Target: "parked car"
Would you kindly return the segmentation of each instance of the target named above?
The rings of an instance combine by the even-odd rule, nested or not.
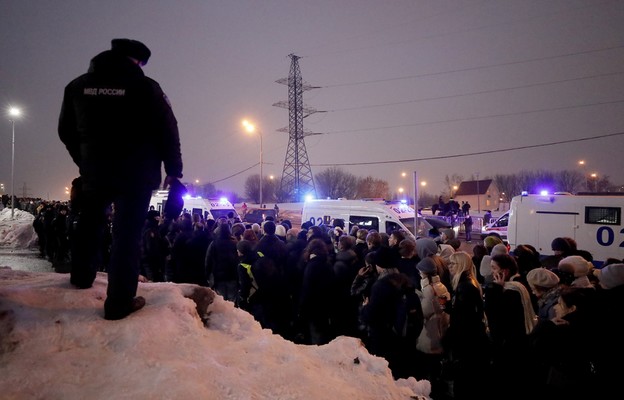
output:
[[[265,221],[266,217],[270,216],[276,219],[276,211],[272,208],[250,208],[247,212],[243,218],[243,222],[252,223],[250,224],[256,223],[260,224]]]

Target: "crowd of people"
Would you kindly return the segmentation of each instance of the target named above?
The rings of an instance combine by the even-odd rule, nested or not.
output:
[[[141,242],[141,281],[191,283],[209,287],[251,314],[264,327],[298,344],[323,345],[341,334],[359,338],[371,353],[386,358],[395,378],[412,376],[432,381],[432,398],[529,398],[537,395],[552,398],[588,398],[615,388],[623,367],[618,367],[623,352],[622,308],[624,300],[624,264],[618,259],[607,259],[601,268],[595,268],[590,253],[577,248],[573,239],[558,237],[552,241],[553,256],[543,257],[531,245],[521,245],[510,254],[507,244],[497,236],[489,236],[473,247],[473,255],[459,249],[451,232],[444,231],[440,238],[414,238],[400,230],[387,234],[356,227],[347,232],[344,221],[335,219],[330,226],[315,226],[308,223],[296,228],[287,220],[268,219],[261,224],[246,224],[237,219],[206,220],[185,212],[175,220],[164,220],[158,211],[148,210]],[[53,259],[71,257],[72,208],[60,203],[42,205],[35,223],[50,229],[37,230],[43,243],[42,254]],[[100,258],[102,271],[106,271],[106,247]],[[399,314],[407,313],[404,326],[397,323]],[[64,236],[53,241],[47,233]]]

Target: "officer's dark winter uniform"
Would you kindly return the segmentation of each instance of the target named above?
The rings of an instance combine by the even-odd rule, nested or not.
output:
[[[149,49],[140,42],[126,39],[115,39],[111,50],[103,52],[93,58],[88,72],[69,83],[65,89],[58,130],[59,136],[79,169],[82,180],[83,204],[80,214],[78,255],[74,257],[71,274],[71,283],[82,288],[90,287],[95,279],[98,243],[101,239],[106,206],[114,202],[113,241],[105,314],[106,319],[121,319],[137,308],[135,297],[138,283],[141,229],[145,218],[152,190],[157,189],[161,181],[161,163],[164,163],[167,180],[182,177],[182,162],[177,123],[168,101],[158,83],[144,75],[140,65],[146,63],[150,55]]]

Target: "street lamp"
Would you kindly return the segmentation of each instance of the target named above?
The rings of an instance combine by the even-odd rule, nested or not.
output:
[[[262,183],[263,177],[263,153],[262,136],[262,132],[258,129],[257,131],[259,136],[260,142],[260,172],[259,195],[260,205],[262,208],[263,202],[263,187]],[[242,124],[248,133],[252,134],[256,131],[256,127],[253,124],[246,120],[242,120]]]
[[[597,187],[597,173],[591,173],[590,176],[592,185],[591,190],[593,192],[598,192]]]
[[[14,107],[10,107],[9,112],[10,120],[12,127],[12,151],[11,174],[11,219],[14,219],[14,210],[15,202],[14,187],[15,189],[14,180],[14,171],[15,149],[15,119],[21,115],[21,109]]]
[[[585,160],[579,160],[578,163],[582,170],[583,178],[585,182],[585,190],[588,191],[589,191],[589,184],[587,175],[586,170],[586,164]]]

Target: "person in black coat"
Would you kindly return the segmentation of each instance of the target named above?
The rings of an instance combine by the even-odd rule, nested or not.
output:
[[[382,245],[372,256],[379,276],[372,286],[370,298],[366,299],[361,311],[362,319],[368,326],[369,335],[365,344],[370,353],[386,359],[395,378],[405,378],[410,375],[412,364],[416,362],[416,342],[424,323],[423,313],[420,301],[410,280],[405,274],[400,273],[396,267],[396,259],[392,250]],[[416,325],[405,335],[397,330],[397,318],[398,311],[404,296],[412,300],[413,309],[408,310],[413,312],[412,319]]]
[[[261,252],[263,256],[272,259],[279,270],[283,273],[288,253],[286,243],[278,237],[276,235],[276,224],[272,221],[265,221],[262,226],[264,233],[256,245],[255,250]]]
[[[173,275],[172,276],[172,281],[176,283],[195,283],[192,278],[193,274],[191,269],[190,254],[188,250],[188,241],[191,239],[193,231],[193,227],[190,215],[191,214],[185,213],[177,222],[180,229],[174,240],[171,250],[171,259]]]
[[[448,330],[442,342],[447,354],[444,379],[454,380],[454,399],[472,399],[484,397],[488,392],[490,385],[484,383],[483,379],[489,375],[489,369],[491,349],[486,327],[482,289],[475,275],[475,268],[470,255],[460,250],[450,256],[449,268],[451,275],[451,282],[452,292],[451,302],[446,304],[446,310],[450,315],[450,321]]]
[[[586,339],[593,335],[595,313],[593,306],[595,299],[595,289],[567,287],[561,291],[556,309],[556,316],[549,320],[541,320],[529,336],[530,352],[533,372],[535,377],[526,383],[535,385],[536,391],[545,398],[586,399],[596,396],[597,378],[595,374],[595,347],[592,343],[588,343]]]
[[[310,344],[326,344],[334,338],[331,323],[331,319],[336,300],[335,293],[335,276],[333,266],[329,261],[327,243],[321,239],[313,239],[308,244],[304,252],[305,265],[299,302],[299,318],[304,331],[305,343]]]
[[[251,313],[263,328],[270,329],[276,334],[284,336],[288,333],[289,303],[286,282],[272,259],[264,256],[253,249],[253,243],[246,240],[242,240],[237,243],[237,250],[240,261],[237,268],[239,283],[239,294],[236,302],[237,306]]]
[[[149,280],[153,282],[160,282],[164,281],[166,258],[169,253],[169,247],[167,239],[161,236],[159,226],[160,216],[158,211],[153,210],[148,212],[143,231],[141,245],[141,274],[145,276]]]
[[[484,287],[484,306],[493,347],[492,362],[492,370],[495,377],[493,387],[494,393],[500,394],[508,389],[508,385],[504,378],[511,375],[522,382],[528,379],[529,365],[530,360],[527,353],[527,336],[533,329],[537,321],[529,293],[523,284],[512,279],[518,272],[516,261],[513,257],[507,254],[500,254],[492,257],[491,265],[493,276],[493,281]],[[525,398],[530,395],[529,387],[525,385],[516,388],[509,396],[510,399]]]
[[[186,241],[186,249],[188,253],[186,258],[188,262],[187,268],[188,270],[188,282],[203,286],[208,286],[208,282],[205,269],[205,256],[208,248],[213,239],[212,233],[206,230],[203,222],[198,222],[193,225],[193,231],[190,238]]]
[[[112,320],[122,319],[145,305],[145,299],[136,295],[140,268],[140,242],[143,223],[147,212],[152,191],[159,187],[162,179],[161,172],[163,164],[166,175],[163,186],[165,190],[182,176],[182,160],[177,122],[168,99],[157,82],[145,76],[141,68],[149,59],[151,52],[143,43],[128,39],[112,39],[112,48],[99,54],[92,59],[88,72],[75,79],[66,86],[58,124],[58,135],[78,168],[82,182],[82,204],[77,236],[77,254],[73,255],[69,282],[79,288],[90,288],[96,276],[98,252],[104,236],[107,208],[114,202],[111,257],[108,269],[107,297],[104,303],[104,318]]]
[[[338,250],[334,264],[334,271],[336,279],[336,288],[337,300],[334,309],[334,328],[336,335],[357,336],[358,304],[357,300],[351,296],[351,286],[358,271],[356,262],[358,257],[353,249],[355,242],[355,237],[344,235],[339,238],[338,245]]]
[[[238,295],[238,275],[237,271],[238,261],[238,256],[236,246],[237,242],[231,233],[230,225],[225,223],[220,225],[216,231],[217,235],[208,248],[205,260],[206,276],[213,289],[219,294],[223,296],[225,300],[235,301]]]

